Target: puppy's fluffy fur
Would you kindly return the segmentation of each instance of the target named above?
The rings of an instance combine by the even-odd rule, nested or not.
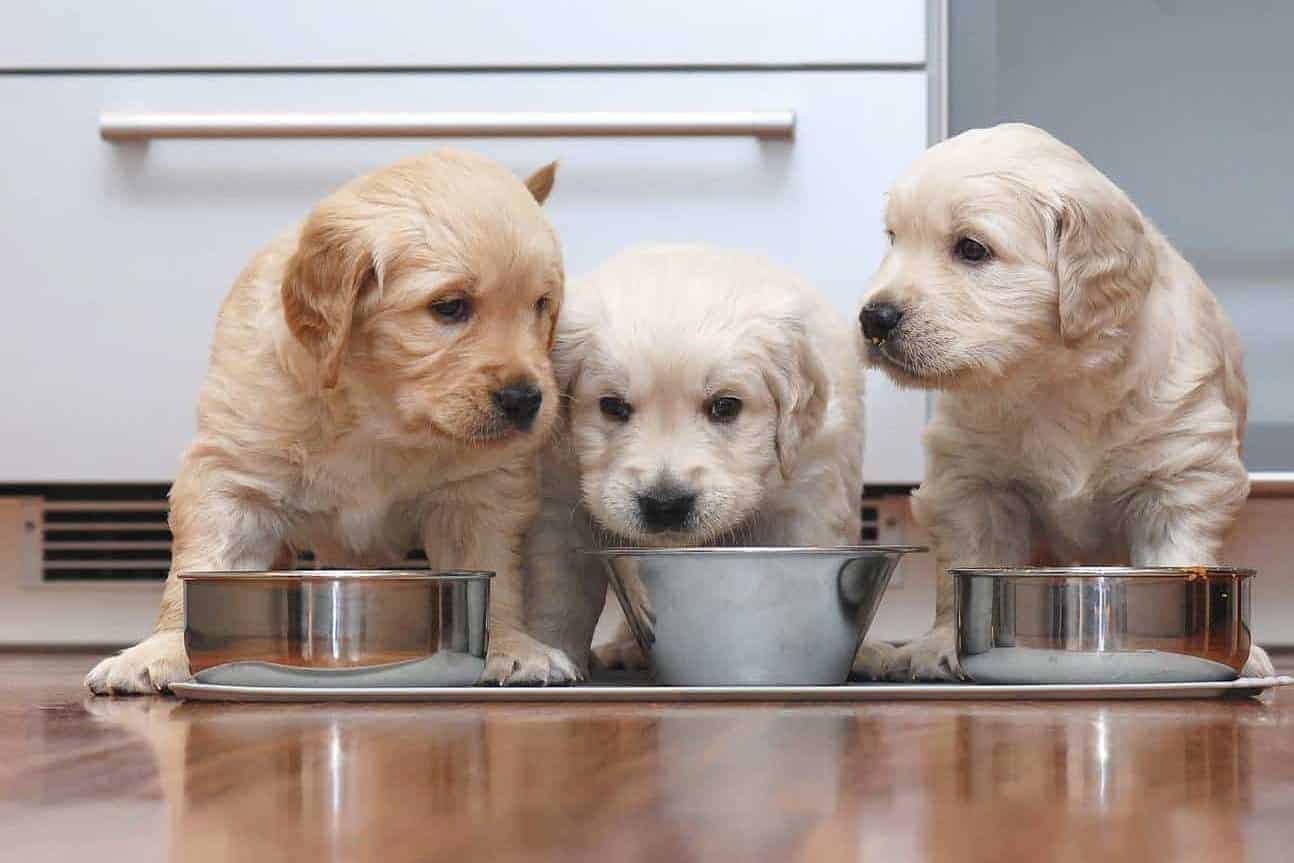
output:
[[[100,663],[85,680],[95,693],[157,692],[189,674],[182,639],[182,594],[176,573],[194,570],[257,570],[290,559],[293,548],[311,548],[324,565],[397,566],[408,547],[423,545],[432,567],[493,570],[490,650],[485,677],[501,681],[569,679],[575,672],[566,658],[522,633],[519,558],[524,534],[540,507],[536,452],[548,436],[558,399],[548,350],[565,286],[559,244],[539,206],[553,182],[553,165],[536,173],[525,185],[499,165],[476,155],[444,151],[405,161],[355,180],[322,202],[299,227],[274,240],[244,269],[221,307],[198,409],[198,429],[171,491],[172,568],[154,633],[140,644]],[[507,385],[528,384],[543,394],[542,407],[529,423],[509,421],[494,395]]]
[[[561,432],[545,457],[543,514],[528,546],[529,586],[542,593],[533,598],[534,632],[583,666],[607,586],[599,569],[584,570],[573,548],[597,543],[651,546],[732,545],[839,545],[859,542],[863,450],[861,339],[856,327],[794,276],[758,256],[716,248],[666,245],[633,248],[616,256],[588,278],[571,285],[560,321],[554,358],[567,403]],[[696,497],[686,517],[672,525],[650,524],[640,499],[664,490]]]
[[[954,566],[1030,564],[1041,545],[1059,562],[1199,565],[1216,563],[1225,532],[1247,496],[1248,478],[1239,454],[1247,406],[1239,343],[1217,302],[1192,268],[1118,188],[1073,150],[1037,128],[1012,124],[963,134],[929,149],[892,188],[885,216],[893,246],[876,274],[864,304],[892,304],[903,316],[885,338],[871,338],[868,358],[902,384],[939,390],[926,436],[927,476],[914,498],[915,513],[934,538],[940,572]],[[934,630],[901,649],[864,648],[856,670],[874,678],[948,678],[958,674],[952,639],[951,581],[941,573]],[[989,251],[982,261],[967,260],[958,244],[969,237]],[[1271,673],[1266,655],[1255,646],[1247,673]]]

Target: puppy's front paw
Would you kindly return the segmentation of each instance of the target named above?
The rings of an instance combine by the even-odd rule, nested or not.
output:
[[[171,684],[190,677],[182,630],[156,632],[140,643],[100,662],[84,679],[85,684],[94,694],[156,694],[168,691]]]
[[[1274,665],[1267,652],[1263,648],[1252,644],[1249,656],[1241,672],[1241,677],[1252,678],[1263,678],[1272,677],[1276,674]]]
[[[936,627],[921,637],[899,647],[878,643],[864,643],[855,661],[853,675],[860,679],[882,680],[903,682],[920,681],[958,681],[966,679],[956,659],[955,639],[952,627]]]
[[[905,676],[891,675],[891,680],[942,681],[961,681],[967,679],[960,667],[956,654],[955,634],[951,627],[935,629],[915,641],[904,646],[902,652],[909,654]]]
[[[887,670],[897,659],[899,648],[886,642],[864,642],[859,648],[855,658],[851,672],[851,678],[861,680],[882,680],[886,679]]]
[[[482,682],[492,682],[501,685],[526,684],[563,684],[576,682],[584,678],[581,672],[563,651],[549,646],[520,632],[511,632],[491,638],[484,670],[480,678]]]
[[[630,637],[595,645],[592,649],[593,656],[600,667],[608,669],[641,670],[647,668],[647,661],[636,640]]]

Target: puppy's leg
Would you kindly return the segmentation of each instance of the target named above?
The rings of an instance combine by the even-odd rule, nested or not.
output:
[[[1234,520],[1248,495],[1248,476],[1238,457],[1226,461],[1223,468],[1180,476],[1173,481],[1131,496],[1124,520],[1129,524],[1129,548],[1131,561],[1134,566],[1206,566],[1218,563],[1226,530]],[[1274,666],[1266,651],[1258,645],[1252,645],[1248,659],[1241,672],[1243,677],[1269,677],[1275,674]]]
[[[956,658],[954,619],[954,585],[948,569],[975,566],[1014,566],[1027,564],[1031,548],[1032,518],[1028,503],[1013,490],[988,485],[965,483],[945,486],[925,485],[914,494],[914,513],[930,531],[935,547],[937,571],[935,623],[926,634],[901,646],[880,648],[874,643],[866,644],[856,660],[853,675],[863,679],[908,680],[957,680],[963,676]]]
[[[1129,556],[1134,566],[1209,566],[1218,563],[1224,537],[1248,496],[1248,475],[1237,456],[1207,470],[1191,471],[1160,481],[1143,483],[1143,487],[1125,495],[1121,513],[1123,521],[1127,526]]]
[[[525,590],[528,631],[542,642],[560,648],[586,678],[589,669],[590,647],[600,611],[607,597],[607,580],[600,561],[580,554],[575,549],[592,547],[593,537],[586,516],[578,511],[578,505],[566,499],[546,497],[539,520],[527,536],[525,563]]]
[[[526,534],[539,512],[538,470],[526,461],[439,490],[427,509],[423,523],[423,542],[432,569],[465,569],[493,571],[495,575],[490,588],[490,641],[482,680],[501,683],[561,683],[579,680],[579,670],[562,651],[547,645],[525,633],[524,598],[521,557]]]
[[[173,490],[170,523],[174,538],[172,562],[153,634],[135,646],[100,662],[85,678],[85,685],[96,694],[154,694],[168,690],[171,684],[190,676],[183,638],[184,614],[182,585],[176,575],[188,571],[254,570],[269,567],[279,549],[282,533],[280,521],[260,497],[224,490],[211,492],[183,475]]]
[[[639,670],[647,668],[646,658],[633,635],[618,598],[612,594],[608,594],[594,639],[593,656],[599,668]]]

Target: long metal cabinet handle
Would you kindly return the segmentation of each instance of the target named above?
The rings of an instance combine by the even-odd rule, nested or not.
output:
[[[391,138],[492,137],[751,137],[761,139],[792,139],[797,121],[794,110],[774,111],[712,112],[436,113],[151,113],[103,112],[100,116],[100,136],[108,141],[132,141],[160,139]]]

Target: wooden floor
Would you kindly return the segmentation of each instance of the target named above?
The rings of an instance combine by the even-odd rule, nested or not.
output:
[[[203,705],[156,698],[94,699],[79,688],[90,657],[0,655],[0,859],[17,861],[270,860],[351,861],[562,859],[624,861],[753,860],[1222,861],[1294,859],[1294,691],[1284,690],[1272,702],[1002,703],[763,706],[666,706]]]

